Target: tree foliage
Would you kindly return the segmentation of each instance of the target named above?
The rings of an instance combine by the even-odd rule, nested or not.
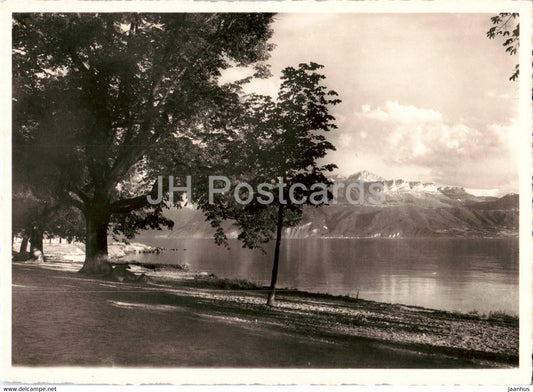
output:
[[[32,151],[28,159],[38,162],[51,162],[57,170],[51,171],[61,200],[65,200],[82,211],[87,225],[86,270],[99,270],[98,265],[90,268],[94,261],[107,254],[106,234],[110,219],[115,219],[115,229],[130,234],[140,228],[152,228],[171,224],[161,216],[161,209],[147,204],[146,196],[154,193],[154,179],[159,175],[179,174],[190,168],[201,148],[202,134],[209,132],[210,122],[222,113],[227,104],[238,99],[238,84],[222,85],[217,82],[222,70],[234,66],[254,66],[258,77],[267,73],[265,62],[272,47],[268,40],[272,34],[270,26],[273,14],[222,13],[218,14],[157,14],[103,13],[99,14],[13,14],[13,115],[14,133],[21,136],[25,149]],[[129,214],[134,211],[142,211],[124,218],[116,218],[116,214]]]
[[[21,236],[23,240],[21,248],[22,253],[26,252],[26,239],[31,239],[31,249],[36,249],[43,253],[42,240],[44,235],[49,237],[58,236],[71,240],[83,238],[85,229],[81,226],[82,220],[81,214],[73,209],[61,189],[61,183],[60,168],[56,166],[49,160],[43,160],[39,151],[32,142],[32,131],[37,123],[37,114],[34,108],[34,96],[18,94],[20,110],[13,112],[18,116],[24,116],[24,126],[14,128],[12,150],[13,159],[12,172],[13,176],[12,191],[12,234]],[[13,122],[17,124],[23,124],[18,118]],[[20,254],[18,258],[24,258],[25,254]],[[30,102],[20,101],[27,98]]]
[[[519,17],[519,13],[499,13],[498,15],[491,17],[491,23],[494,25],[487,31],[487,37],[491,39],[495,39],[499,37],[503,38],[502,46],[505,46],[505,51],[511,55],[517,54],[519,49],[519,40],[520,24],[518,21]],[[519,65],[518,63],[509,79],[513,81],[517,80],[519,76]]]

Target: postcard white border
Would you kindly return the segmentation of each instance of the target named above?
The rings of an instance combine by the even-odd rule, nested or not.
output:
[[[297,369],[163,368],[11,367],[11,149],[11,12],[121,12],[134,11],[157,12],[270,12],[330,13],[345,12],[368,13],[478,13],[519,12],[522,18],[520,37],[532,37],[531,22],[532,4],[528,1],[399,1],[395,2],[329,1],[266,2],[250,1],[119,1],[28,1],[7,0],[0,3],[1,50],[0,54],[1,78],[0,77],[2,125],[0,136],[3,163],[0,167],[1,183],[0,204],[3,222],[0,226],[0,237],[2,312],[1,380],[28,383],[125,384],[228,384],[341,385],[345,384],[360,385],[390,384],[395,385],[526,385],[531,383],[532,333],[532,287],[531,283],[532,269],[532,209],[531,90],[531,47],[531,39],[522,39],[520,43],[520,126],[523,143],[520,152],[520,257],[520,328],[519,369],[458,369],[444,370],[410,369]]]

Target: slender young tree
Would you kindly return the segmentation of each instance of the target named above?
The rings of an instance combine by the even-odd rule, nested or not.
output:
[[[334,147],[326,138],[325,133],[335,129],[334,118],[330,113],[330,108],[340,102],[335,91],[328,90],[324,84],[325,76],[319,72],[324,67],[313,62],[283,69],[281,86],[276,101],[267,96],[251,96],[246,100],[243,111],[236,121],[234,139],[229,148],[235,151],[232,164],[234,174],[230,194],[217,194],[214,203],[205,203],[201,206],[217,230],[217,234],[221,237],[220,223],[224,219],[234,219],[240,232],[238,236],[245,247],[258,248],[275,238],[275,245],[271,281],[267,304],[274,306],[283,229],[297,224],[301,218],[304,205],[320,206],[327,203],[332,196],[328,189],[330,182],[325,174],[336,168],[335,164],[320,164],[320,160]],[[246,200],[251,196],[250,191],[261,187],[263,192],[272,196],[253,197],[250,202],[243,204],[234,199],[235,192],[240,200]],[[240,182],[246,182],[250,187],[243,186]]]
[[[60,198],[82,211],[86,224],[86,258],[82,271],[89,273],[108,273],[111,267],[106,261],[108,228],[113,216],[142,210],[147,214],[139,218],[146,228],[166,224],[158,208],[148,205],[147,196],[156,193],[155,180],[158,174],[168,176],[177,167],[188,168],[201,144],[195,144],[209,128],[209,121],[224,111],[225,105],[238,97],[235,85],[221,85],[218,81],[221,71],[234,65],[255,67],[255,76],[263,76],[268,72],[264,63],[272,47],[267,41],[271,36],[272,14],[225,13],[141,14],[104,13],[100,14],[26,14],[13,15],[13,122],[14,132],[25,136],[24,148],[30,149],[32,160],[53,163],[57,170]]]

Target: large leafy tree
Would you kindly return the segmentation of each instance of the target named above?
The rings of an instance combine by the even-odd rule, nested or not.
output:
[[[330,108],[340,102],[335,91],[328,90],[324,83],[325,76],[319,71],[324,67],[313,62],[285,68],[282,73],[282,82],[276,99],[266,96],[252,95],[246,99],[243,109],[233,126],[232,141],[228,151],[224,155],[232,158],[233,175],[229,194],[215,194],[211,203],[205,202],[200,206],[217,229],[218,241],[224,242],[220,224],[224,219],[234,219],[239,231],[238,237],[247,248],[260,248],[266,243],[275,238],[274,256],[270,288],[267,304],[274,305],[280,255],[280,247],[283,229],[297,224],[301,219],[304,205],[320,206],[327,203],[332,196],[328,189],[330,182],[325,174],[337,167],[333,164],[321,164],[321,159],[334,147],[326,138],[326,133],[336,128]],[[271,196],[259,196],[260,189]]]
[[[53,163],[55,168],[58,200],[66,200],[82,212],[86,223],[86,258],[82,271],[90,273],[108,272],[110,268],[106,261],[108,228],[112,217],[133,213],[141,227],[154,227],[170,223],[162,218],[161,206],[148,206],[146,196],[155,192],[154,179],[159,175],[178,174],[188,170],[202,146],[202,135],[208,133],[211,121],[225,111],[226,106],[238,99],[238,86],[218,84],[221,70],[235,65],[256,67],[256,76],[263,76],[268,71],[264,63],[272,46],[267,42],[271,35],[272,14],[135,14],[106,13],[100,14],[13,14],[13,106],[14,132],[22,136],[21,148],[32,151],[29,160]],[[131,231],[131,220],[118,219],[119,224]]]

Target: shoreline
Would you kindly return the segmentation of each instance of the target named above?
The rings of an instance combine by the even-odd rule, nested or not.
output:
[[[179,263],[174,261],[173,252],[180,252],[183,246],[175,248],[147,245],[142,242],[123,243],[119,242],[112,242],[109,246],[109,262],[116,266],[127,266],[127,271],[137,275],[146,275],[146,278],[169,281],[175,280],[194,279],[195,276],[205,278],[209,276],[217,279],[218,283],[212,287],[239,289],[240,286],[246,289],[267,290],[269,279],[250,279],[245,276],[228,274],[213,269],[205,271],[197,266],[192,268],[187,262]],[[276,290],[307,292],[328,297],[360,298],[392,305],[396,304],[466,315],[475,315],[485,318],[500,316],[518,318],[518,310],[503,306],[477,306],[474,301],[468,306],[439,306],[437,301],[412,300],[404,297],[396,299],[390,296],[377,296],[363,292],[359,295],[359,290],[335,290],[331,292],[322,286],[318,287],[291,285],[283,285]],[[83,243],[74,242],[69,244],[55,242],[45,243],[45,254],[48,260],[47,267],[55,269],[67,269],[73,271],[81,270],[85,256],[85,249]],[[16,257],[19,245],[16,240],[13,247],[13,253]],[[393,242],[399,239],[382,238]],[[365,240],[373,241],[382,239],[370,238]],[[290,239],[294,241],[305,241],[307,240]],[[503,239],[493,239],[498,242]]]
[[[274,308],[267,307],[265,289],[243,281],[221,279],[209,274],[195,273],[182,270],[176,272],[180,279],[158,279],[148,275],[148,281],[133,283],[126,280],[120,282],[95,278],[77,274],[74,267],[79,263],[60,262],[44,263],[13,262],[14,306],[18,303],[17,290],[24,290],[17,281],[23,271],[32,285],[39,280],[40,273],[69,282],[71,287],[81,283],[96,287],[108,287],[109,300],[116,307],[132,310],[155,311],[179,311],[181,307],[173,301],[175,297],[185,299],[190,305],[187,310],[197,312],[209,303],[207,315],[202,312],[202,317],[214,318],[222,322],[222,329],[231,327],[234,323],[252,325],[268,330],[270,334],[289,334],[292,338],[303,339],[313,342],[329,342],[340,346],[378,345],[381,350],[399,350],[416,362],[415,358],[425,358],[430,368],[432,362],[438,362],[445,367],[455,363],[462,363],[457,367],[510,367],[518,365],[518,318],[500,313],[496,313],[485,316],[444,311],[408,305],[383,303],[348,297],[285,289],[277,289],[278,306]],[[132,302],[126,294],[133,288],[151,295],[140,302]],[[397,367],[389,357],[384,367]],[[46,291],[48,283],[41,281],[41,290]],[[135,266],[131,272],[138,273],[140,266]],[[368,358],[361,360],[363,364],[372,360]],[[14,317],[14,330],[17,321]]]
[[[266,291],[270,288],[266,285],[260,285],[252,281],[240,278],[230,278],[220,277],[210,272],[191,270],[189,266],[175,263],[159,263],[138,261],[128,257],[149,253],[157,253],[156,249],[162,252],[171,252],[175,250],[149,246],[137,243],[145,247],[145,250],[120,256],[111,255],[108,262],[115,267],[125,267],[131,278],[135,275],[138,279],[142,274],[148,279],[169,283],[177,281],[184,285],[187,280],[196,280],[198,285],[221,289]],[[349,294],[336,294],[318,291],[311,291],[290,287],[277,287],[276,291],[303,295],[313,297],[322,297],[328,299],[358,300],[379,303],[386,305],[395,305],[428,311],[448,313],[453,315],[469,317],[473,316],[485,319],[502,317],[518,321],[518,314],[496,309],[485,312],[481,312],[476,309],[465,311],[435,308],[413,304],[398,302],[387,302],[368,299],[356,297]],[[55,254],[48,254],[49,258],[47,262],[41,264],[45,268],[77,272],[83,267],[83,259],[67,260],[73,255],[67,254],[59,257]],[[28,261],[12,261],[16,263],[40,264],[36,261],[26,260]]]
[[[466,235],[456,235],[442,234],[413,236],[332,236],[313,236],[313,235],[305,237],[301,236],[282,235],[282,240],[331,240],[335,239],[350,240],[404,240],[445,239],[449,240],[460,239],[486,239],[490,240],[507,239],[519,239],[519,234],[516,230],[503,233],[499,233],[494,235],[490,235],[482,233],[474,233]],[[213,240],[212,235],[198,236],[194,236],[190,237],[177,235],[176,236],[164,235],[163,234],[155,237],[160,239],[185,240]],[[228,240],[237,240],[236,236],[231,235],[231,233],[228,233]],[[173,249],[159,248],[163,250],[171,250]]]

